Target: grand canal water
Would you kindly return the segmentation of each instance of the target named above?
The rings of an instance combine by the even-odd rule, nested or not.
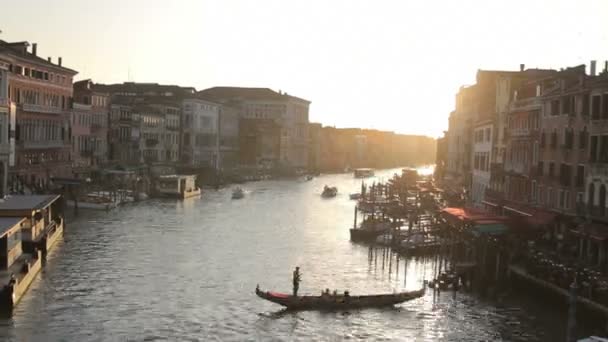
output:
[[[565,334],[566,312],[552,308],[520,295],[509,296],[500,304],[484,301],[473,295],[445,293],[435,297],[429,291],[425,297],[388,310],[368,310],[345,313],[282,313],[278,307],[257,298],[253,292],[257,283],[264,289],[289,291],[291,271],[298,264],[303,270],[302,292],[319,293],[321,289],[349,289],[352,294],[395,291],[420,288],[423,278],[429,279],[432,265],[423,261],[387,259],[383,263],[382,250],[376,250],[378,258],[369,258],[370,248],[349,242],[348,228],[352,225],[354,203],[348,199],[348,193],[356,191],[361,183],[348,174],[322,176],[310,181],[266,181],[246,184],[246,198],[235,201],[230,199],[230,189],[206,192],[202,198],[183,201],[155,200],[122,207],[109,213],[81,211],[79,217],[70,221],[64,238],[52,253],[47,265],[20,304],[12,318],[0,320],[0,340],[25,341],[156,341],[271,341],[280,340],[325,341],[348,340],[447,341],[563,341]],[[339,186],[340,193],[336,199],[321,199],[320,193],[324,184]],[[394,170],[379,172],[377,178],[388,178]]]

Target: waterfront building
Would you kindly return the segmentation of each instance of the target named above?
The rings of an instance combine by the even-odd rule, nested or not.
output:
[[[219,143],[220,105],[210,101],[194,97],[188,97],[183,100],[182,105],[181,140],[181,162],[187,165],[198,167],[204,167],[217,169],[218,165],[219,152]]]
[[[15,129],[16,151],[15,165],[9,171],[12,184],[20,183],[31,187],[46,188],[51,177],[71,177],[71,153],[69,127],[73,90],[72,81],[77,72],[63,66],[61,56],[55,65],[50,58],[44,59],[37,56],[37,44],[32,44],[30,51],[28,42],[19,42],[11,43],[0,40],[0,58],[9,70],[3,74],[8,76],[9,92],[9,101],[16,106],[16,120]]]
[[[473,116],[475,109],[475,98],[476,86],[471,86],[467,87],[461,87],[456,97],[455,106],[455,110],[450,113],[448,132],[446,136],[448,144],[448,151],[446,181],[454,191],[460,191],[460,189],[470,189],[471,179],[472,137],[472,128]]]
[[[607,198],[608,176],[608,61],[600,75],[595,76],[595,62],[592,62],[590,76],[585,83],[585,90],[583,93],[583,111],[588,113],[590,122],[589,135],[590,133],[589,148],[589,162],[586,175],[584,200],[588,209],[587,212],[593,219],[604,223],[608,222]]]
[[[317,171],[321,170],[321,152],[322,146],[321,142],[322,126],[320,123],[310,123],[308,128],[309,138],[309,159],[308,163],[309,167],[309,170],[317,172]]]
[[[434,177],[435,179],[440,181],[444,179],[445,175],[448,155],[448,148],[446,134],[447,136],[447,131],[443,131],[443,136],[438,138],[436,144],[435,162]]]
[[[186,98],[192,98],[195,93],[195,89],[191,87],[183,87],[172,85],[163,85],[156,83],[145,83],[126,82],[117,84],[94,84],[91,88],[110,95],[111,108],[110,112],[108,142],[109,158],[112,163],[126,165],[136,165],[147,161],[151,163],[170,163],[175,164],[180,161],[182,116],[182,101]],[[142,136],[145,130],[146,137]]]
[[[0,52],[0,198],[3,198],[8,192],[8,176],[9,166],[14,166],[15,154],[14,147],[14,143],[16,106],[9,99],[9,82],[8,75],[10,71],[11,64],[8,59],[3,59],[3,56]]]
[[[120,99],[114,98],[110,106],[110,117],[108,123],[108,162],[117,165],[136,165],[140,163],[141,155],[139,140],[140,139],[139,118],[137,114],[133,112],[133,107],[128,99]]]
[[[239,109],[229,105],[223,105],[220,107],[219,120],[219,164],[218,168],[222,170],[230,170],[236,168],[239,163]]]
[[[280,139],[279,154],[276,158],[271,158],[279,162],[274,167],[281,167],[303,169],[308,167],[308,118],[310,101],[266,88],[217,87],[213,87],[199,92],[200,95],[215,102],[232,105],[240,109],[239,118],[253,120],[274,120],[281,129]]]
[[[558,212],[564,216],[574,217],[578,214],[585,214],[579,211],[583,202],[585,177],[589,153],[589,95],[585,85],[587,78],[584,65],[561,71],[555,75],[538,83],[535,89],[529,89],[542,94],[542,109],[540,142],[540,157],[536,169],[536,173],[539,177],[537,184],[532,180],[530,197],[532,202],[542,207]],[[533,145],[534,154],[537,150],[537,145]]]
[[[83,80],[74,83],[74,102],[71,115],[72,167],[74,174],[90,175],[91,171],[107,163],[108,147],[109,94],[92,90],[92,80]]]
[[[268,168],[274,167],[278,162],[281,140],[281,128],[275,120],[269,119],[241,119],[239,123],[239,161],[241,165]]]

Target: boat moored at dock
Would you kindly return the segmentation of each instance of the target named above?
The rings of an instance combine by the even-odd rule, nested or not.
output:
[[[44,258],[47,253],[54,245],[63,234],[64,226],[64,220],[61,195],[14,195],[6,198],[0,205],[0,217],[15,217],[26,218],[21,227],[21,236],[23,243],[23,251],[31,254],[35,254],[36,250],[40,250]]]
[[[242,188],[238,187],[237,187],[233,190],[232,195],[232,199],[242,199],[245,195],[244,196],[244,191]]]
[[[196,186],[196,175],[166,175],[164,176],[160,176],[157,181],[156,194],[161,197],[170,197],[182,199],[185,199],[193,197],[197,197],[201,195],[201,189]]]

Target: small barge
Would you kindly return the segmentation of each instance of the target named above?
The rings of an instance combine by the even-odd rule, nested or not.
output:
[[[197,197],[201,195],[201,189],[196,186],[196,175],[166,175],[164,176],[160,176],[157,181],[156,194],[160,197],[170,197],[182,199],[185,199],[193,197]]]

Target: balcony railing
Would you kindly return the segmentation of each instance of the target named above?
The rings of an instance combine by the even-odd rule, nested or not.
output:
[[[22,141],[18,143],[18,145],[26,149],[40,149],[61,148],[66,146],[66,144],[61,140],[56,140],[52,141]]]
[[[604,176],[608,176],[608,164],[606,163],[592,163],[591,165],[590,172],[589,176],[592,177]]]
[[[53,107],[40,105],[26,104],[21,104],[21,106],[24,111],[51,114],[60,114],[63,112],[62,108],[58,107]]]

